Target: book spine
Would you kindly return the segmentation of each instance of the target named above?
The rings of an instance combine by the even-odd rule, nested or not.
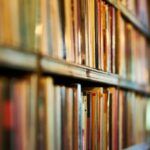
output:
[[[65,139],[66,133],[66,120],[67,122],[66,117],[66,108],[65,101],[66,93],[66,89],[63,85],[61,88],[61,116],[62,130],[61,137],[62,135],[62,149],[65,150],[66,148],[66,137]]]
[[[101,45],[100,43],[101,47],[101,58],[100,56],[101,60],[100,58],[101,62],[101,66],[103,71],[104,69],[104,63],[105,65],[104,60],[104,31],[105,33],[104,26],[104,16],[105,18],[104,13],[104,3],[102,0],[101,3],[100,8],[101,6],[100,10],[101,16],[100,21],[101,19],[100,23],[101,21],[101,26],[100,30],[101,28],[100,37]]]
[[[74,39],[74,22],[73,24],[74,18],[74,14],[73,16],[74,11],[73,4],[71,0],[64,0],[64,5],[65,21],[65,34],[64,32],[65,36],[64,34],[65,41],[66,55],[66,60],[70,62],[75,62],[75,48],[73,43],[75,42]]]
[[[82,115],[82,110],[83,112],[82,107],[82,99],[81,90],[81,86],[79,83],[77,86],[78,100],[78,115],[79,123],[78,124],[79,132],[78,143],[79,141],[78,149],[83,149],[82,144],[83,146],[82,137],[82,120],[83,122]]]
[[[53,139],[54,137],[54,149],[61,150],[62,140],[61,134],[62,130],[61,131],[62,127],[61,120],[61,114],[62,116],[61,111],[62,111],[61,108],[62,110],[61,105],[61,87],[56,85],[54,90],[55,90],[54,94],[55,98],[54,105],[54,125],[55,123],[54,127],[55,133]]]
[[[73,104],[73,130],[74,128],[73,133],[73,146],[75,150],[77,150],[79,145],[79,139],[78,141],[79,135],[79,127],[78,129],[79,125],[79,107],[78,109],[79,104],[78,97],[79,99],[78,94],[77,88],[74,88],[74,97],[73,101],[74,99]]]
[[[29,99],[28,101],[28,105],[27,110],[28,116],[26,116],[30,119],[28,119],[29,125],[28,124],[29,130],[28,128],[29,132],[29,137],[28,144],[31,145],[27,148],[30,150],[35,150],[36,146],[36,138],[37,132],[36,134],[37,128],[37,117],[36,119],[37,113],[37,95],[38,79],[36,75],[32,75],[28,80],[29,80],[28,83],[29,81],[28,90],[29,94],[28,99]],[[29,92],[30,91],[32,92]]]
[[[66,122],[67,120],[66,125],[66,145],[67,149],[71,150],[72,148],[73,150],[73,137],[72,139],[73,135],[73,89],[71,88],[66,88]]]
[[[36,133],[37,131],[36,136],[37,134],[36,143],[36,149],[41,149],[39,150],[46,149],[46,130],[45,126],[46,120],[45,102],[45,79],[43,78],[41,79],[39,79],[38,82],[38,88],[39,94],[38,92],[37,108],[37,129]]]
[[[97,127],[96,112],[96,101],[97,101],[96,97],[96,93],[94,92],[92,92],[91,95],[91,106],[92,104],[91,109],[91,114],[92,112],[91,116],[92,114],[91,119],[92,129],[91,127],[92,131],[91,130],[92,134],[91,132],[92,139],[92,143],[91,147],[92,145],[92,150],[97,149]]]
[[[53,150],[54,148],[54,138],[53,138],[55,133],[54,132],[54,88],[53,79],[51,78],[46,78],[45,81],[45,113],[46,121],[45,119],[46,123],[45,125],[46,133],[46,148],[47,150],[51,149]],[[50,90],[51,92],[51,93],[49,92]]]
[[[96,64],[95,63],[95,0],[88,0],[88,35],[89,51],[89,67],[95,68]]]
[[[91,128],[92,130],[91,123],[91,97],[90,93],[87,93],[87,149],[90,150],[91,148],[92,143],[92,139],[91,136],[92,138],[91,133]]]
[[[101,51],[101,0],[97,0],[96,3],[96,41],[97,39],[96,46],[96,59],[95,57],[97,65],[95,66],[99,69],[102,70],[101,57],[102,57],[101,54],[102,56]]]
[[[82,101],[82,114],[83,118],[82,125],[82,140],[83,148],[82,146],[83,150],[85,150],[87,149],[87,96],[85,92],[83,92]]]
[[[2,114],[3,110],[3,94],[2,96],[3,90],[3,83],[1,77],[0,79],[0,111],[1,109],[0,114],[0,149],[2,149],[2,133],[3,127],[2,129],[3,125],[3,121],[2,118],[3,114],[2,116],[3,112]]]
[[[14,126],[14,122],[12,114],[13,112],[13,105],[12,92],[11,94],[12,90],[13,82],[11,80],[7,80],[7,78],[3,83],[3,110],[2,108],[3,112],[4,117],[5,116],[2,121],[3,122],[2,125],[3,125],[2,130],[3,128],[2,133],[2,149],[13,149],[11,150],[15,149],[15,140],[14,135],[15,137]]]

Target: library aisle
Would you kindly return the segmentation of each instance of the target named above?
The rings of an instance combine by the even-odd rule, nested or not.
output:
[[[150,1],[146,0],[15,0],[11,1],[7,0],[0,0],[0,150],[150,150]]]

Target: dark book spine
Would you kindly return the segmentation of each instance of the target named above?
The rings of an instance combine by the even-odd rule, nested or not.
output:
[[[61,27],[62,29],[62,35],[63,39],[62,37],[63,43],[63,58],[66,59],[66,52],[65,39],[65,18],[66,20],[65,15],[64,4],[64,0],[60,0],[62,1],[59,1],[58,5],[59,4],[60,17],[60,21],[62,25]]]
[[[61,87],[61,116],[62,130],[61,129],[62,133],[61,135],[62,139],[62,150],[65,150],[66,149],[65,145],[66,137],[66,128],[65,130],[66,126],[66,107],[65,103],[66,93],[66,89],[63,85],[63,87]]]
[[[99,36],[98,36],[100,32],[99,31],[99,21],[98,23],[99,19],[99,14],[98,10],[99,12],[98,8],[99,4],[98,6],[98,0],[95,2],[95,59],[96,63],[94,64],[96,64],[96,68],[98,68],[99,64],[99,60],[100,58],[98,54],[99,52]]]
[[[86,20],[85,17],[86,16],[85,13],[86,9],[85,11],[86,7],[85,4],[86,0],[80,0],[81,14],[81,40],[82,38],[81,47],[81,64],[86,65],[86,60],[87,62],[86,58],[86,54],[87,56],[86,51],[86,40],[85,42],[86,38],[85,32],[86,34],[85,23],[86,23],[85,20]]]
[[[89,93],[87,93],[87,149],[90,150],[91,150],[92,141],[91,128],[92,130],[91,123],[91,94]]]
[[[111,143],[112,139],[112,100],[113,100],[112,96],[113,98],[112,93],[110,93],[109,107],[109,138],[108,136],[109,140],[109,146],[110,150],[112,150],[112,141]]]
[[[14,143],[15,138],[14,129],[13,119],[12,115],[13,116],[12,112],[13,106],[12,95],[11,91],[12,93],[12,82],[13,81],[5,80],[3,88],[3,123],[2,140],[2,145],[3,143],[2,149],[10,150],[14,150],[15,148],[15,141]]]
[[[36,149],[41,150],[46,148],[45,145],[46,147],[45,141],[46,141],[45,137],[46,137],[45,133],[45,129],[44,125],[46,121],[45,114],[45,107],[44,109],[45,103],[45,89],[43,81],[40,80],[39,83],[39,92],[38,96],[37,111],[37,129],[36,133],[37,131],[36,135],[37,135]]]
[[[82,107],[82,99],[81,90],[81,86],[79,83],[77,86],[78,100],[78,127],[79,133],[78,140],[79,142],[78,149],[82,149],[83,148],[82,145],[83,145],[82,138],[82,120],[83,122],[82,114],[82,110],[83,112]]]
[[[78,144],[79,146],[78,142],[79,130],[78,126],[79,122],[78,123],[79,118],[78,120],[79,115],[78,117],[79,112],[78,107],[79,103],[78,105],[79,101],[78,103],[78,95],[76,87],[74,88],[74,92],[73,107],[73,149],[76,150],[78,149]]]

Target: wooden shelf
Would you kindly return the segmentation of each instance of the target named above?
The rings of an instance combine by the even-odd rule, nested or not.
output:
[[[111,1],[113,0],[106,0],[106,1],[120,11],[125,18],[130,22],[140,31],[148,38],[150,38],[150,29],[145,25],[141,22],[139,20],[139,18],[138,20],[136,16],[135,16],[122,5],[120,4],[116,4],[118,3]]]
[[[36,70],[37,68],[37,56],[34,54],[24,52],[20,51],[16,51],[8,48],[0,48],[0,66],[4,66],[6,67],[19,69],[24,70]]]
[[[41,66],[42,72],[47,73],[55,74],[60,75],[67,76],[80,79],[86,79],[86,81],[94,81],[94,82],[106,84],[112,86],[117,86],[117,87],[142,93],[146,95],[150,95],[150,93],[147,87],[143,86],[141,86],[138,84],[134,82],[129,81],[121,78],[117,75],[110,73],[108,73],[91,68],[80,65],[78,65],[66,62],[62,60],[52,59],[54,58],[43,57],[40,62],[41,64]]]
[[[0,67],[3,67],[27,71],[36,71],[41,70],[42,74],[43,73],[58,75],[74,78],[89,81],[107,85],[110,86],[114,86],[125,89],[134,91],[145,94],[146,95],[150,95],[150,91],[145,87],[139,85],[139,84],[120,78],[119,75],[108,73],[98,70],[81,65],[79,65],[64,61],[65,60],[60,60],[49,57],[37,55],[36,54],[28,53],[20,51],[16,51],[12,49],[6,48],[0,48]]]
[[[123,149],[125,150],[149,150],[150,148],[150,144],[148,143],[144,143],[140,144],[134,145],[128,148]]]
[[[99,71],[95,69],[80,65],[72,64],[73,63],[68,63],[62,60],[57,60],[50,58],[45,58],[43,57],[41,61],[41,67],[43,72],[55,73],[56,74],[68,76],[77,78],[82,79],[84,79],[97,82],[103,83],[111,85],[118,85],[118,80],[117,75],[110,74],[100,71]]]
[[[149,87],[144,86],[140,85],[135,82],[134,82],[120,78],[119,80],[118,87],[119,87],[130,90],[142,93],[148,95],[146,94],[150,95],[150,92]]]

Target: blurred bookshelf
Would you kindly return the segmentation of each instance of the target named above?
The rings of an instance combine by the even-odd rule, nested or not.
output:
[[[0,0],[0,9],[2,12],[0,15],[0,67],[1,71],[0,76],[0,150],[62,150],[91,150],[98,149],[103,150],[110,149],[114,150],[129,149],[148,149],[150,136],[150,70],[149,66],[150,62],[150,22],[148,0],[65,0],[61,1],[57,0],[39,0],[30,2],[26,0],[16,0],[8,5],[9,2],[5,0]],[[144,143],[140,145],[137,144]]]

